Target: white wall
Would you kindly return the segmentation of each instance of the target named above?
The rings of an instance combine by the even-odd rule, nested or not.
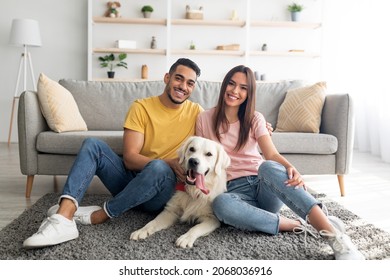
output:
[[[243,27],[220,26],[184,25],[172,25],[168,27],[163,25],[115,24],[105,24],[95,23],[93,27],[93,47],[113,47],[115,40],[122,39],[133,40],[137,42],[137,48],[149,48],[151,36],[155,35],[160,49],[187,50],[192,40],[195,44],[197,50],[213,50],[217,45],[240,44],[240,51],[260,51],[262,43],[267,43],[269,52],[286,52],[290,49],[305,49],[307,53],[320,53],[321,29],[299,28],[268,28],[252,26],[248,24]],[[187,3],[195,10],[202,4],[204,12],[204,19],[226,20],[230,18],[233,10],[237,11],[237,16],[242,20],[289,21],[290,17],[287,7],[291,0],[215,0],[211,1],[197,0],[147,0],[155,9],[151,18],[161,19],[168,18],[170,13],[172,19],[184,18]],[[197,62],[202,70],[201,80],[221,80],[227,70],[239,64],[245,64],[253,69],[265,74],[269,80],[310,78],[319,78],[321,59],[272,56],[268,57],[248,55],[248,57],[219,55],[215,56],[188,54],[187,56]],[[181,54],[170,54],[166,56],[145,54],[129,54],[127,58],[129,69],[117,69],[116,77],[123,79],[139,79],[142,64],[149,65],[149,79],[160,79],[162,71],[166,70]],[[299,0],[306,7],[302,13],[302,22],[321,22],[322,13],[322,0]],[[145,0],[123,0],[120,10],[123,18],[132,18],[141,16],[140,7],[145,4]],[[95,54],[92,59],[92,78],[107,78],[106,69],[101,69]],[[106,0],[93,0],[93,16],[99,16],[104,14]],[[171,2],[171,13],[167,12],[166,2]],[[249,35],[247,41],[247,30]]]
[[[42,47],[30,49],[36,78],[38,78],[39,73],[43,72],[56,81],[63,78],[87,79],[87,0],[0,0],[1,11],[0,24],[0,50],[2,65],[0,68],[0,142],[7,142],[12,104],[20,58],[22,48],[8,46],[9,34],[13,18],[28,18],[38,20],[40,27],[42,42]],[[17,143],[17,137],[16,114],[15,115],[11,141]],[[30,75],[28,75],[28,79],[27,88],[32,89]]]
[[[11,110],[20,57],[22,48],[8,46],[9,34],[13,18],[31,18],[39,21],[43,46],[38,48],[30,48],[36,80],[41,72],[54,80],[58,80],[62,78],[72,78],[82,80],[87,80],[87,0],[0,0],[2,11],[0,19],[0,49],[3,65],[0,69],[0,142],[7,142]],[[304,73],[317,77],[321,71],[317,68],[313,70],[306,66],[304,59],[301,64],[296,58],[254,58],[249,61],[249,66],[257,70],[265,70],[269,79],[289,78],[298,78]],[[264,20],[288,20],[288,14],[285,9],[293,1],[287,0],[251,0],[252,6],[261,5],[268,8],[262,11]],[[202,78],[206,80],[208,76],[219,72],[221,65],[227,69],[233,64],[243,63],[241,58],[228,62],[225,58],[212,59],[206,56],[199,56],[196,60],[203,70]],[[308,7],[306,11],[307,20],[311,22],[313,13],[310,7],[319,5],[320,0],[303,0],[298,1]],[[205,15],[211,11],[206,6],[213,4],[203,0],[189,0],[185,2],[196,8],[201,3],[205,8]],[[232,4],[245,3],[245,0],[226,0],[230,7],[219,6],[226,13],[230,13]],[[15,115],[11,142],[17,142],[16,113]],[[228,30],[220,29],[228,41],[229,37],[233,37]],[[259,47],[265,38],[256,38],[252,42],[258,41]],[[294,70],[287,72],[288,67],[282,67],[286,63]],[[148,2],[139,0],[130,1],[145,4]],[[180,1],[173,0],[173,4],[177,6]],[[32,89],[30,80],[28,80],[28,89]],[[150,0],[150,3],[156,3],[160,0]],[[186,34],[174,34],[179,38]],[[108,1],[94,0],[103,4]],[[282,31],[276,30],[272,32],[278,33]],[[237,38],[230,38],[233,42]]]

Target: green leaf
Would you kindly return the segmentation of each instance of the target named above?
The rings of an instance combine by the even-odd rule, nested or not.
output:
[[[126,59],[127,58],[127,54],[123,53],[121,55],[120,53],[118,57],[120,61]]]

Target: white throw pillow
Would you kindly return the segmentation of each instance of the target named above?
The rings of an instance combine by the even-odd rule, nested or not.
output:
[[[72,94],[66,89],[58,83],[50,79],[41,72],[38,82],[37,93],[40,106],[42,113],[46,120],[49,127],[55,132],[78,131],[87,131],[87,126],[83,118],[80,113],[77,105]]]

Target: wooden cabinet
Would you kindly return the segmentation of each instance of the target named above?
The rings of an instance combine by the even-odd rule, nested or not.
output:
[[[150,1],[150,5],[155,6],[159,13],[149,18],[143,18],[141,13],[136,11],[143,5],[143,1],[129,0],[121,0],[121,18],[113,18],[103,17],[106,1],[88,0],[88,80],[106,79],[105,70],[100,68],[98,61],[100,55],[112,53],[127,53],[129,69],[118,69],[117,79],[126,80],[141,79],[141,66],[146,63],[150,68],[149,79],[161,79],[172,63],[179,57],[188,57],[200,64],[203,73],[201,78],[208,80],[219,80],[230,67],[239,64],[246,64],[255,70],[265,64],[260,59],[278,58],[271,63],[284,64],[280,59],[286,60],[289,56],[307,60],[320,58],[320,48],[321,37],[312,36],[312,31],[318,33],[321,29],[320,17],[317,22],[292,22],[286,19],[263,19],[256,17],[256,10],[262,9],[268,5],[269,1],[253,0],[240,0],[234,1],[214,0],[204,6],[204,19],[200,20],[180,18],[184,13],[186,3],[176,0]],[[290,41],[297,29],[301,33],[309,30],[307,35],[303,35],[306,40],[314,37],[315,46],[308,49],[302,44],[297,48]],[[137,44],[136,49],[115,48],[115,40],[134,38]],[[239,50],[216,50],[217,45],[239,44]],[[210,11],[215,4],[224,6],[225,13]],[[261,51],[261,44],[275,39],[275,43],[268,44],[268,51]],[[157,48],[151,50],[150,41],[153,35],[157,38]],[[239,20],[231,20],[229,13],[238,12]],[[286,2],[279,0],[279,7],[282,11]],[[284,37],[289,38],[289,42],[276,40]],[[199,2],[193,0],[188,2],[194,6]],[[190,43],[195,43],[195,49],[190,49]],[[293,78],[287,74],[286,79]],[[268,38],[263,32],[268,32]],[[277,65],[273,65],[277,71]]]

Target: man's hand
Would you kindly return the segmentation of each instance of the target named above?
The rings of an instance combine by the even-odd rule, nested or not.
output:
[[[182,182],[185,182],[186,176],[185,171],[179,163],[179,158],[174,158],[176,159],[166,159],[164,160],[171,168],[175,173],[178,180]]]
[[[274,130],[271,123],[267,122],[266,123],[266,127],[270,135],[272,136],[273,130]]]

